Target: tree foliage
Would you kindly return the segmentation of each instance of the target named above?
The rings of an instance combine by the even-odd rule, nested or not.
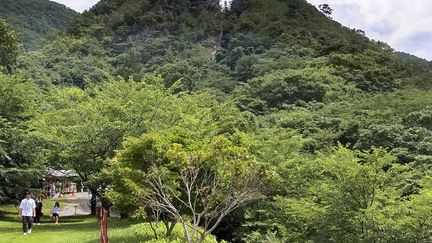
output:
[[[43,0],[3,0],[0,9],[0,14],[4,20],[14,28],[18,34],[18,38],[21,43],[23,43],[25,49],[33,50],[44,44],[47,39],[51,38],[59,32],[78,15],[76,12],[56,2]]]
[[[35,153],[32,146],[33,141],[29,138],[26,123],[35,113],[38,109],[40,93],[38,89],[34,84],[20,76],[9,76],[0,74],[0,176],[0,203],[8,202],[12,200],[16,200],[23,195],[25,191],[35,187],[40,186],[39,180],[43,172],[43,161],[38,160],[38,152]]]
[[[222,135],[208,138],[196,137],[189,137],[185,134],[177,134],[170,132],[166,134],[146,134],[137,139],[129,139],[124,143],[124,147],[113,160],[113,169],[111,173],[114,178],[130,178],[126,180],[114,180],[114,190],[109,193],[114,202],[132,204],[123,200],[129,193],[137,191],[141,192],[136,200],[141,202],[133,206],[139,211],[152,210],[154,220],[164,220],[167,225],[167,235],[169,236],[175,223],[181,223],[188,242],[192,242],[196,235],[200,236],[198,242],[203,242],[207,236],[213,232],[222,220],[226,216],[236,209],[260,198],[260,189],[264,179],[256,162],[248,153],[248,148],[243,145],[241,134],[234,134],[228,137]],[[168,226],[170,220],[172,225]]]
[[[15,32],[2,20],[0,20],[0,71],[4,71],[7,73],[12,73],[17,63],[17,59],[19,51],[19,44]]]

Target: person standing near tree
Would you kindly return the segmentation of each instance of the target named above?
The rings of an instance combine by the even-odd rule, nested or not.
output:
[[[34,223],[38,225],[40,225],[40,219],[42,215],[42,210],[43,204],[40,197],[38,199],[37,197],[35,203],[36,205],[35,213],[36,213],[34,220]]]
[[[23,225],[23,234],[26,235],[31,233],[32,223],[33,217],[35,217],[35,210],[36,206],[35,202],[31,197],[31,193],[29,192],[27,193],[26,194],[26,198],[23,199],[20,204],[19,211],[19,217],[21,217]]]
[[[102,202],[100,198],[100,197],[97,196],[96,199],[96,210],[95,215],[98,220],[100,220],[102,217]]]

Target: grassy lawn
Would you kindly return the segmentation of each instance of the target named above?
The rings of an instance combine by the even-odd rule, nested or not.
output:
[[[59,221],[59,225],[52,224],[49,217],[50,213],[50,209],[54,202],[45,200],[44,203],[44,215],[42,224],[34,226],[31,234],[24,236],[22,233],[22,225],[15,206],[0,206],[0,242],[5,243],[37,242],[52,243],[74,243],[78,242],[82,243],[99,242],[100,230],[99,224],[94,217],[88,216],[81,216],[61,217]],[[131,222],[124,220],[114,219],[110,219],[108,229],[110,242],[132,242],[140,242],[134,233]]]
[[[94,243],[99,242],[100,234],[100,224],[93,216],[81,215],[62,217],[60,213],[59,225],[52,224],[50,217],[50,211],[55,202],[51,200],[44,200],[43,215],[41,225],[33,225],[31,234],[24,236],[22,232],[22,225],[21,220],[18,216],[18,207],[11,205],[0,205],[0,243],[26,243],[30,242],[57,243]],[[177,224],[171,237],[165,239],[165,228],[162,223],[157,224],[153,223],[153,226],[158,233],[158,239],[155,238],[153,231],[149,223],[139,223],[128,220],[122,220],[114,218],[109,218],[108,237],[110,243],[136,243],[141,242],[164,243],[185,243],[184,234],[181,225]],[[216,238],[210,234],[205,241],[207,243],[217,243]],[[61,207],[73,200],[58,200]]]

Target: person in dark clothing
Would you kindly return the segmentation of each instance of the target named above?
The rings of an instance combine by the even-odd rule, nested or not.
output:
[[[40,218],[41,218],[43,214],[42,215],[42,210],[43,204],[40,198],[37,198],[35,202],[36,206],[35,211],[34,223],[38,225],[40,225]]]

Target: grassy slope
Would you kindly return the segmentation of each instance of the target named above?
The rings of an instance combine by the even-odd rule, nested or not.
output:
[[[52,243],[56,242],[69,243],[74,243],[78,242],[82,243],[99,242],[100,229],[99,224],[92,216],[85,216],[63,217],[60,220],[60,225],[54,225],[49,222],[50,209],[53,202],[51,201],[44,201],[45,205],[43,221],[42,225],[34,227],[32,234],[25,236],[22,235],[21,227],[22,227],[20,220],[17,215],[17,209],[13,206],[2,206],[0,209],[3,213],[0,217],[0,242],[4,243],[37,242]],[[140,242],[135,236],[131,227],[131,222],[117,219],[110,219],[109,224],[109,236],[110,242]]]
[[[25,237],[22,233],[22,224],[17,212],[17,207],[10,205],[0,205],[0,243],[25,243],[29,242],[58,243],[86,243],[99,242],[100,232],[100,224],[96,221],[94,217],[82,215],[77,216],[61,217],[60,213],[59,225],[52,224],[49,217],[51,209],[55,201],[49,200],[44,200],[44,216],[42,219],[42,224],[34,226],[33,232]],[[181,225],[177,224],[171,237],[162,239],[155,239],[149,223],[138,224],[130,221],[112,218],[109,219],[108,234],[109,242],[114,243],[129,243],[142,242],[165,243],[169,242],[174,243],[185,242]],[[165,234],[165,230],[163,225],[152,224],[157,229],[159,237]],[[213,243],[217,242],[214,236],[210,235],[205,240],[206,243]],[[59,200],[61,206],[67,203],[72,203],[72,201],[61,200]]]

